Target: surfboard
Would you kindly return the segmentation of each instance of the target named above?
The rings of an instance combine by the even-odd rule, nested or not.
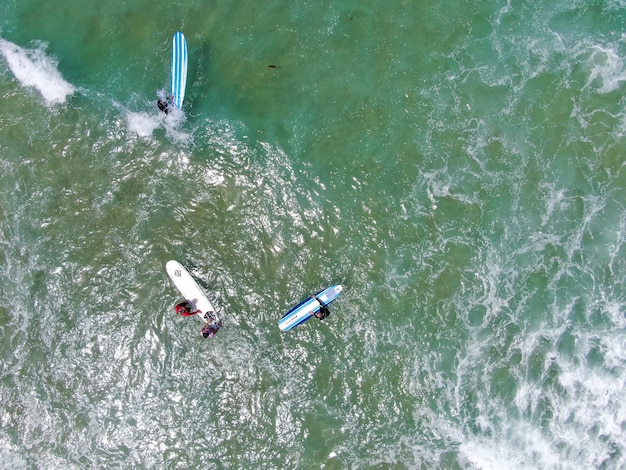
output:
[[[187,75],[187,67],[188,63],[187,46],[186,40],[182,32],[176,32],[173,37],[172,61],[171,68],[171,92],[174,104],[178,109],[182,108],[185,94]]]
[[[341,293],[344,288],[340,285],[334,285],[316,293],[315,296],[318,300],[309,297],[288,311],[278,322],[280,330],[287,331],[301,324],[311,318],[315,313],[319,311],[321,306],[326,306],[336,299]]]
[[[198,285],[188,271],[178,262],[174,260],[171,260],[166,263],[166,270],[172,281],[184,298],[190,302],[194,310],[201,310],[195,316],[206,321],[214,319],[219,322],[219,318],[213,306],[202,289]]]

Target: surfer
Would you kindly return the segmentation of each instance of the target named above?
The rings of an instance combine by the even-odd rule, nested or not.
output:
[[[160,110],[166,114],[168,114],[168,108],[167,103],[160,99],[157,101],[157,105]]]
[[[201,331],[202,336],[205,338],[212,338],[217,332],[220,328],[222,323],[214,319],[209,319],[203,327]]]
[[[321,301],[315,296],[312,296],[313,299],[317,301],[320,305],[320,310],[316,312],[315,311],[314,316],[320,320],[322,320],[326,318],[330,315],[330,312],[327,306],[323,305]]]
[[[192,307],[191,303],[187,300],[185,300],[174,307],[176,313],[181,316],[191,316],[197,314],[201,312],[200,310],[192,311]]]
[[[166,100],[158,99],[157,104],[158,108],[167,115],[169,112],[169,108],[173,101],[174,97],[175,96],[172,96]]]

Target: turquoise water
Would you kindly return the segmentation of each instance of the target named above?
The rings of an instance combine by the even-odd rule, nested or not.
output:
[[[6,1],[0,23],[0,167],[0,317],[2,364],[0,371],[0,462],[4,468],[436,468],[448,469],[621,468],[626,467],[626,290],[626,171],[624,167],[626,124],[626,5],[622,1],[534,2],[359,2],[143,1],[101,3]],[[169,258],[183,262],[206,289],[225,325],[210,342],[199,337],[201,322],[173,314],[178,296],[164,270]],[[184,31],[189,45],[189,73],[184,115],[165,117],[156,109],[156,99],[168,93],[171,37],[176,30]],[[311,321],[286,334],[278,331],[277,319],[308,295],[335,282],[346,287],[326,322]]]

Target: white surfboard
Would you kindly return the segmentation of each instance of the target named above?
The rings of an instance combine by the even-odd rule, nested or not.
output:
[[[206,295],[186,269],[178,262],[171,260],[166,263],[166,271],[174,284],[186,300],[190,302],[194,310],[201,310],[195,316],[206,321],[213,319],[219,322],[219,318],[213,306]]]

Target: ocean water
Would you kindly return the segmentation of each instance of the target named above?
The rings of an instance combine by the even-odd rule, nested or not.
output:
[[[0,20],[0,348],[0,467],[15,469],[151,468],[626,469],[626,3],[621,0],[553,2],[483,1],[200,1],[56,2],[4,0]],[[213,340],[203,340],[197,320],[177,317],[171,308],[180,299],[164,270],[169,258],[185,264],[209,294],[225,325]],[[189,74],[184,112],[166,117],[156,108],[156,98],[168,95],[171,36],[180,29],[189,45]],[[308,295],[335,282],[346,287],[325,322],[311,321],[283,334],[276,325],[283,313]]]

